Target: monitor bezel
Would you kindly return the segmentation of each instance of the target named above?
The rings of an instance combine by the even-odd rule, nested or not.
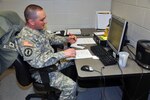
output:
[[[125,37],[126,33],[127,25],[128,22],[124,19],[121,18],[114,15],[112,15],[110,26],[110,30],[108,36],[107,41],[108,44],[115,54],[118,55],[118,54],[121,50],[123,46],[123,42],[125,41]],[[123,25],[123,30],[122,31],[120,40],[118,49],[116,49],[114,45],[110,42],[109,37],[110,35],[109,34],[111,34],[111,27],[112,23],[111,25],[113,19],[117,20],[117,21],[122,23]]]

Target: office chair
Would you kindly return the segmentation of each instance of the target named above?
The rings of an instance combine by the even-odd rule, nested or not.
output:
[[[26,96],[26,100],[30,100],[32,98],[42,98],[42,100],[44,99],[45,100],[45,99],[48,100],[58,100],[60,93],[61,93],[60,90],[59,90],[55,88],[50,86],[49,83],[50,82],[48,74],[49,72],[50,71],[46,69],[48,68],[32,68],[27,62],[23,61],[23,59],[19,54],[16,60],[13,65],[15,66],[16,76],[17,80],[22,86],[26,86],[32,83],[34,88],[37,92],[41,92],[39,93],[30,94]],[[35,71],[38,71],[40,73],[41,79],[43,83],[39,83],[34,80],[31,76],[31,73]]]

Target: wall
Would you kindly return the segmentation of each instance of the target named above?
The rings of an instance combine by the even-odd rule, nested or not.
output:
[[[111,9],[113,14],[121,17],[126,19],[129,22],[128,27],[128,38],[132,41],[130,41],[135,47],[137,42],[140,39],[149,39],[150,41],[150,0],[112,0],[112,7]]]
[[[24,8],[29,4],[34,3],[42,6],[45,10],[47,14],[47,16],[48,26],[47,24],[48,29],[53,30],[51,31],[57,30],[69,28],[95,28],[96,20],[95,22],[96,15],[96,11],[104,10],[106,11],[111,9],[111,0],[0,0],[0,9],[3,10],[13,10],[19,13],[19,15],[23,18],[24,18],[23,15]]]

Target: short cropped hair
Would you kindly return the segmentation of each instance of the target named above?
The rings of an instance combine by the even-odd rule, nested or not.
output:
[[[28,21],[30,19],[36,19],[37,17],[36,12],[44,9],[41,7],[41,6],[33,4],[31,4],[27,6],[24,11],[24,16],[26,21]]]

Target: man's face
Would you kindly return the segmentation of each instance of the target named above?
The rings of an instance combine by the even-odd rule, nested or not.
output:
[[[39,10],[41,11],[37,11],[37,17],[34,21],[34,29],[41,30],[43,30],[45,28],[45,24],[48,23],[44,20],[46,19],[46,15],[44,11],[45,10]]]

